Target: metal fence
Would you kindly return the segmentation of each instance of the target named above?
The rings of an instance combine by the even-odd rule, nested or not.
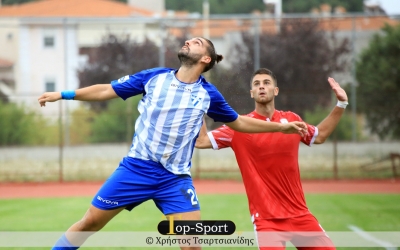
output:
[[[103,181],[111,174],[128,151],[129,147],[126,143],[112,144],[98,144],[56,147],[58,146],[0,147],[0,182],[28,182],[61,181]],[[400,142],[379,142],[357,143],[343,142],[336,145],[331,142],[310,147],[301,144],[299,155],[299,163],[302,179],[349,179],[372,178],[398,178],[400,171],[400,158],[398,157],[400,146]],[[240,179],[240,174],[232,149],[224,149],[216,151],[210,149],[200,150],[195,149],[193,158],[192,177],[199,178]]]

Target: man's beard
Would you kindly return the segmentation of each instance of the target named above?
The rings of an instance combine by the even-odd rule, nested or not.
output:
[[[186,66],[190,67],[198,63],[202,56],[203,55],[199,54],[190,53],[190,52],[189,48],[187,51],[183,50],[180,50],[178,53],[178,57],[182,66]]]
[[[275,99],[273,98],[258,98],[254,101],[257,102],[259,104],[260,104],[264,105],[269,103],[273,101]]]

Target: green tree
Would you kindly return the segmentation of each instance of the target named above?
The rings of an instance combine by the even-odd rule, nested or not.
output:
[[[383,35],[376,34],[370,42],[369,46],[363,50],[356,65],[356,77],[358,82],[357,93],[357,104],[360,111],[366,113],[367,124],[373,133],[377,133],[382,138],[400,138],[400,44],[400,25],[396,26],[385,25],[383,29]]]
[[[287,0],[282,0],[282,8],[284,13],[305,13],[309,12],[314,8],[319,8],[321,4],[325,3],[331,5],[333,9],[338,6],[343,6],[349,12],[363,12],[363,0]],[[250,13],[255,10],[264,11],[266,6],[262,0],[208,0],[210,5],[210,14],[237,14]],[[199,0],[166,0],[166,8],[170,10],[185,10],[191,12],[195,12],[202,13],[202,5],[203,1]]]
[[[124,101],[120,99],[116,99],[109,101],[109,105],[108,105],[106,110],[103,111],[96,116],[93,117],[93,121],[92,128],[90,139],[91,142],[126,142],[131,140],[134,133],[134,124],[136,120],[139,115],[137,108],[139,102],[142,96],[136,96],[128,99],[124,102]]]
[[[42,143],[46,140],[46,135],[45,133],[47,125],[42,117],[34,112],[26,108],[27,107],[20,106],[14,103],[5,104],[0,102],[0,146],[11,145],[32,145]]]
[[[21,4],[34,1],[36,0],[2,0],[2,4],[5,5]]]
[[[301,0],[303,1],[295,0],[282,0],[282,8],[284,13],[305,13],[309,12],[314,8],[319,8],[321,4],[328,4],[332,6],[332,10],[338,6],[342,6],[346,8],[347,12],[363,12],[363,0],[307,0]]]
[[[352,132],[350,128],[351,128],[352,124],[352,117],[349,113],[344,113],[339,123],[335,129],[334,132],[335,134],[336,132],[337,140],[342,141],[350,141],[352,138]],[[317,125],[326,117],[327,117],[330,112],[331,112],[332,108],[323,108],[319,106],[313,111],[306,111],[304,117],[304,121],[312,125],[318,126]],[[360,128],[358,129],[357,130],[357,138],[361,138],[361,133],[362,129]],[[333,139],[332,138],[332,134],[328,139],[329,140]]]
[[[210,10],[210,14],[239,14],[250,13],[255,10],[264,11],[265,5],[262,0],[245,0],[247,1],[239,0],[209,0]],[[166,3],[166,9],[171,10],[185,10],[191,12],[196,12],[201,13],[203,12],[202,7],[203,1],[199,0],[166,0],[165,5]]]
[[[88,143],[91,141],[92,131],[92,126],[94,119],[96,113],[87,107],[82,105],[82,106],[76,109],[71,112],[71,121],[69,129],[70,135],[70,144],[75,145]]]

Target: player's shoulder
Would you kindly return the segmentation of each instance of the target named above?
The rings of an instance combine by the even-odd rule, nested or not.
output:
[[[291,121],[300,121],[302,120],[300,116],[297,114],[291,111],[285,111],[279,110],[275,110],[276,114],[279,115],[280,118],[286,119],[290,122]]]
[[[199,81],[202,86],[202,87],[210,89],[215,89],[215,90],[217,89],[212,83],[207,81],[205,77],[201,76],[200,77]]]
[[[200,76],[200,78],[199,82],[202,88],[208,92],[210,96],[211,95],[221,95],[220,92],[217,87],[210,82],[209,82],[202,76]]]
[[[176,71],[176,69],[164,67],[155,67],[157,68],[152,68],[143,70],[142,72],[147,73],[154,74],[171,73],[175,71]]]
[[[252,112],[247,114],[241,114],[241,116],[253,117],[257,116],[256,115],[255,111]]]
[[[155,68],[152,68],[143,70],[131,76],[136,77],[137,77],[144,81],[145,82],[147,82],[157,76],[165,74],[173,74],[175,70],[175,69],[163,67],[159,67]]]

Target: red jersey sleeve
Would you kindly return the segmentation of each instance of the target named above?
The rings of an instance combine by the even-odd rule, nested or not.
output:
[[[234,130],[225,125],[222,126],[209,132],[208,131],[208,135],[214,150],[220,149],[228,147],[231,147],[231,144],[234,133]]]
[[[308,124],[307,125],[308,134],[306,136],[302,137],[301,141],[305,144],[309,146],[311,146],[314,142],[316,138],[318,135],[318,128],[312,125]]]
[[[311,125],[307,123],[306,122],[308,133],[307,135],[301,138],[301,141],[305,144],[309,146],[311,146],[314,142],[316,138],[318,135],[318,128],[315,126]],[[302,118],[298,115],[294,113],[292,113],[296,118],[297,121],[301,121],[303,122]]]

